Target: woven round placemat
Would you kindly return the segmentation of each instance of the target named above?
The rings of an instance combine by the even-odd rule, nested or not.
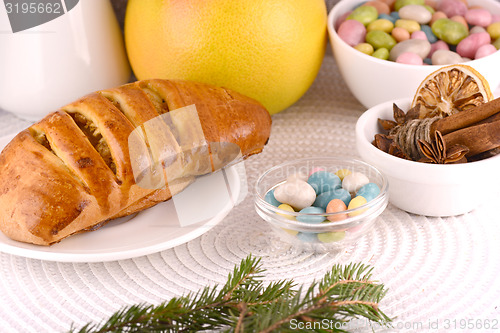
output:
[[[380,307],[395,320],[394,327],[386,331],[448,331],[452,328],[461,328],[462,320],[474,320],[474,325],[500,318],[500,241],[500,222],[494,198],[485,198],[485,204],[469,214],[446,218],[430,218],[409,214],[390,205],[377,221],[372,230],[355,245],[333,254],[303,252],[289,248],[276,241],[270,229],[254,210],[252,194],[249,194],[222,222],[210,231],[190,242],[165,251],[137,258],[101,263],[61,263],[36,260],[0,253],[0,332],[56,332],[68,330],[71,326],[80,327],[88,322],[100,322],[125,305],[140,303],[156,303],[217,283],[224,283],[229,272],[248,254],[262,257],[266,281],[291,278],[301,285],[318,279],[336,263],[362,262],[373,266],[375,279],[385,284],[389,290]],[[261,172],[278,163],[307,156],[335,156],[358,157],[355,147],[354,129],[356,121],[364,109],[351,94],[343,82],[330,52],[328,52],[319,75],[310,90],[295,104],[284,112],[274,115],[271,139],[264,152],[244,162],[250,190]],[[0,111],[0,136],[17,131],[31,124]],[[359,331],[372,331],[367,323],[360,323]],[[386,330],[374,327],[376,331]]]

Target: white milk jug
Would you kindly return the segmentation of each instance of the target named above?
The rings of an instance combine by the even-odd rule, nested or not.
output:
[[[124,46],[123,37],[110,2],[106,0],[0,0],[0,110],[11,112],[24,119],[36,120],[88,93],[98,90],[115,87],[129,81],[131,73]]]

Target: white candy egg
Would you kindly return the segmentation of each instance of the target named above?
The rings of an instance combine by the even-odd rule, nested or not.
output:
[[[287,181],[276,188],[274,192],[274,196],[279,202],[288,204],[298,211],[313,204],[316,198],[316,194],[312,186],[307,183],[307,182],[297,179],[291,181]]]
[[[368,177],[362,173],[358,172],[352,172],[352,173],[344,177],[343,181],[342,182],[342,186],[343,188],[351,193],[355,193],[358,189],[364,185],[365,185],[370,182],[369,181]]]

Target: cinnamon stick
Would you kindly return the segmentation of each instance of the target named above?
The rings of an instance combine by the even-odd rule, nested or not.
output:
[[[431,136],[436,131],[440,131],[444,135],[468,127],[486,119],[500,112],[500,98],[496,98],[496,99],[480,105],[474,108],[445,117],[435,122],[431,127]]]
[[[468,157],[476,155],[500,146],[500,120],[492,122],[484,123],[477,125],[460,129],[447,134],[443,136],[444,140],[449,147],[453,146],[455,144],[460,144],[469,148],[469,152],[465,155]]]

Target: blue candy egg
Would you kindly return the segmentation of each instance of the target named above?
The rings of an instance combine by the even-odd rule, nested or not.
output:
[[[368,183],[363,186],[357,191],[356,195],[364,197],[367,201],[368,202],[374,199],[380,192],[380,188],[374,183]]]
[[[274,189],[270,190],[272,191],[268,191],[265,195],[265,198],[264,198],[266,202],[276,207],[277,207],[282,204],[282,203],[277,200],[274,195]]]
[[[316,215],[309,216],[305,216],[301,215],[296,217],[296,220],[307,223],[316,224],[323,222],[326,219],[325,216],[314,216]],[[325,210],[321,208],[312,206],[311,207],[307,207],[300,210],[300,213],[311,214],[325,214]]]
[[[320,193],[331,191],[341,187],[341,181],[339,177],[333,173],[325,171],[317,171],[310,175],[307,181],[314,189],[317,195],[322,194]]]
[[[431,27],[428,25],[421,25],[421,30],[425,33],[428,40],[431,44],[432,44],[438,41],[438,39],[434,34],[432,31]]]
[[[326,208],[329,202],[334,199],[338,199],[342,200],[345,204],[347,206],[348,206],[351,199],[351,197],[350,193],[346,190],[342,188],[339,188],[332,191],[324,192],[317,196],[315,202],[314,200],[313,206],[318,207],[319,207],[326,210]]]
[[[390,21],[391,21],[394,25],[397,19],[394,17],[390,15],[381,13],[382,14],[379,14],[378,18],[381,19],[386,19]]]
[[[390,16],[395,20],[401,19],[400,18],[399,13],[396,11],[394,11],[390,13]]]
[[[303,242],[307,243],[311,243],[318,242],[318,239],[316,234],[315,233],[299,232],[296,237]]]

